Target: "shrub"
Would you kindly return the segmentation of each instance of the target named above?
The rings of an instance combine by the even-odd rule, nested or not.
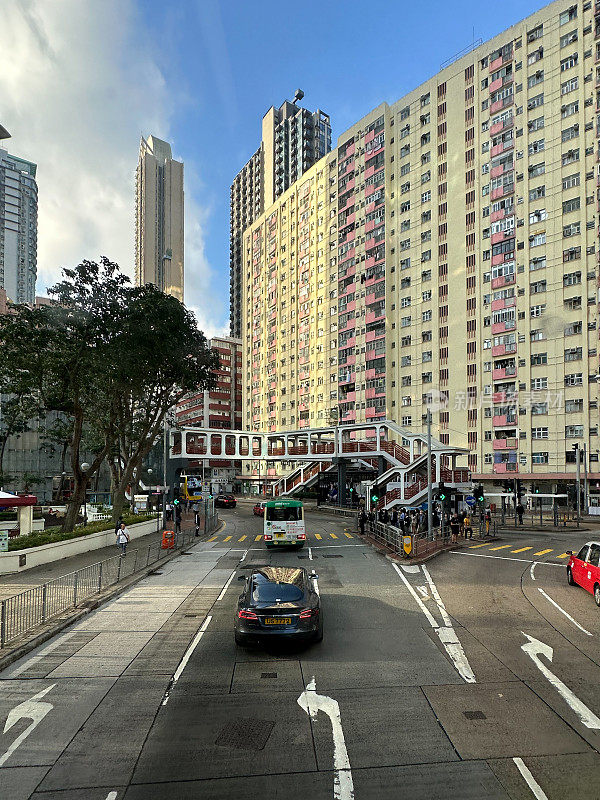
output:
[[[51,543],[75,539],[99,532],[113,529],[113,524],[111,520],[101,520],[82,526],[71,532],[62,532],[59,526],[49,527],[43,531],[35,532],[27,536],[13,538],[9,540],[9,551],[27,549]],[[127,526],[157,518],[151,514],[125,515],[124,520]]]

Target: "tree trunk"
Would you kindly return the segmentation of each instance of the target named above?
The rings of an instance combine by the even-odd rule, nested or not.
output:
[[[87,478],[84,476],[82,481],[75,483],[74,491],[67,508],[67,513],[63,522],[62,530],[66,532],[71,532],[75,529],[80,508],[84,504],[87,487]]]

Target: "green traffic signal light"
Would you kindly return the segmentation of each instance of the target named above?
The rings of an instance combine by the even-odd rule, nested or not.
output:
[[[446,497],[445,493],[440,493],[439,495],[439,499],[442,501],[443,501],[447,498]]]
[[[374,502],[374,503],[378,501],[378,496],[374,494],[371,498],[372,502]]]

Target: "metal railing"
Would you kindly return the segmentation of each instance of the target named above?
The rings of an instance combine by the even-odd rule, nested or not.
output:
[[[444,529],[440,527],[433,529],[433,538],[429,538],[427,531],[421,531],[417,533],[404,532],[400,529],[391,525],[375,521],[365,521],[365,532],[369,537],[382,544],[396,554],[406,558],[421,558],[441,550],[451,543],[451,533],[448,525]],[[496,523],[492,522],[488,531],[484,521],[475,521],[473,525],[473,539],[482,539],[487,536],[496,536]],[[409,554],[404,551],[403,541],[405,536],[411,536],[411,546]],[[462,540],[462,530],[458,538]]]
[[[175,550],[182,550],[195,539],[195,529],[191,528],[177,534],[175,547],[162,550],[161,539],[138,549],[128,548],[125,556],[118,555],[87,566],[0,601],[0,649],[9,643],[50,619],[75,607],[83,601],[101,593],[105,589],[162,560]],[[218,514],[208,516],[204,534],[212,533],[218,522]]]

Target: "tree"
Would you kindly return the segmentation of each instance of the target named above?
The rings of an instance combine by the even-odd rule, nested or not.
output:
[[[3,470],[5,452],[8,441],[11,436],[18,436],[31,430],[30,424],[36,416],[36,405],[22,392],[18,394],[0,394],[0,474]],[[9,386],[4,387],[9,390]]]
[[[45,481],[40,475],[36,473],[24,472],[20,478],[20,482],[23,488],[22,489],[25,493],[29,493],[32,487],[39,485]]]

